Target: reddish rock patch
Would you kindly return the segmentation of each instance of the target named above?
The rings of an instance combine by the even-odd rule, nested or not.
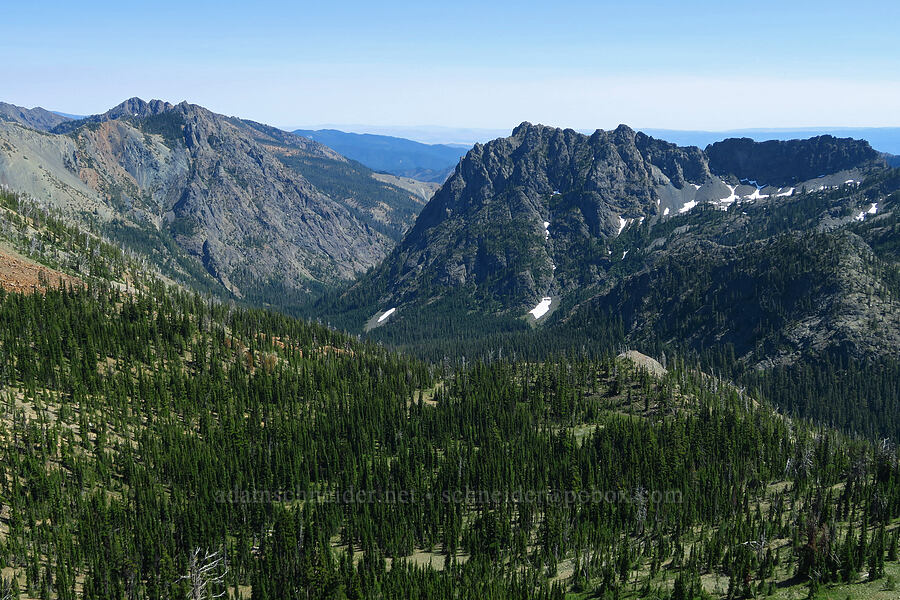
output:
[[[34,291],[43,292],[50,288],[59,287],[61,282],[70,285],[83,284],[82,280],[36,263],[11,253],[7,250],[0,248],[0,287],[12,292],[29,293]]]

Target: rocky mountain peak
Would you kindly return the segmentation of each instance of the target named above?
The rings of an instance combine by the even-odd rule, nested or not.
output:
[[[528,131],[535,127],[534,125],[527,121],[524,121],[513,129],[511,137],[521,137],[527,134]]]
[[[175,107],[171,103],[156,99],[147,102],[137,97],[132,97],[109,110],[102,115],[107,119],[114,119],[124,117],[139,117],[141,118],[156,115],[172,110]]]

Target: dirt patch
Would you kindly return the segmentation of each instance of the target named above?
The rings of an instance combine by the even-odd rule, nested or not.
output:
[[[51,288],[59,287],[62,282],[68,285],[83,285],[83,281],[77,278],[49,268],[23,257],[5,248],[0,248],[0,287],[12,292],[29,293],[36,291],[43,292]]]

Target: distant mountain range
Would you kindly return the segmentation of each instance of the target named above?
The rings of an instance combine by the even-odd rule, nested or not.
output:
[[[843,138],[852,138],[866,140],[875,150],[894,155],[900,155],[900,128],[895,127],[873,128],[823,127],[819,128],[770,128],[746,129],[722,131],[678,130],[645,128],[640,130],[649,135],[681,145],[694,145],[702,148],[717,141],[729,138],[749,138],[755,141],[805,139],[816,136],[827,135]]]
[[[380,135],[373,133],[353,133],[336,129],[309,130],[300,128],[294,132],[322,143],[376,171],[409,177],[424,181],[443,182],[471,144],[486,142],[506,135],[493,130],[481,130],[442,128],[384,128],[356,126],[360,130],[396,132],[396,135]],[[757,141],[804,139],[824,135],[867,140],[873,148],[886,154],[886,160],[895,167],[900,164],[900,140],[900,128],[809,128],[805,129],[751,129],[720,132],[658,129],[640,129],[647,135],[683,146],[696,146],[700,148],[728,138],[747,138]],[[421,143],[417,138],[448,140],[466,139],[472,141],[470,145]],[[591,135],[594,131],[582,130],[583,135]]]
[[[0,102],[0,121],[14,122],[23,124],[38,130],[49,130],[68,120],[69,117],[38,107],[29,109],[2,102]]]
[[[406,139],[380,135],[348,133],[331,129],[314,131],[306,130],[297,130],[292,133],[314,140],[327,146],[347,157],[360,162],[373,170],[424,181],[443,183],[455,167],[460,158],[466,154],[468,147],[421,143]]]

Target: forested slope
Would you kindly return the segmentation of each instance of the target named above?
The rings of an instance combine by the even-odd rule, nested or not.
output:
[[[0,372],[3,378],[0,564],[13,595],[22,598],[185,598],[193,552],[224,552],[220,581],[209,588],[245,598],[462,598],[561,597],[564,591],[617,595],[741,595],[796,585],[851,581],[894,573],[900,496],[896,447],[873,445],[785,419],[739,390],[672,360],[667,375],[657,378],[621,359],[477,363],[458,370],[441,370],[274,313],[237,309],[155,284],[133,294],[93,282],[87,289],[49,289],[45,294],[0,294]]]

